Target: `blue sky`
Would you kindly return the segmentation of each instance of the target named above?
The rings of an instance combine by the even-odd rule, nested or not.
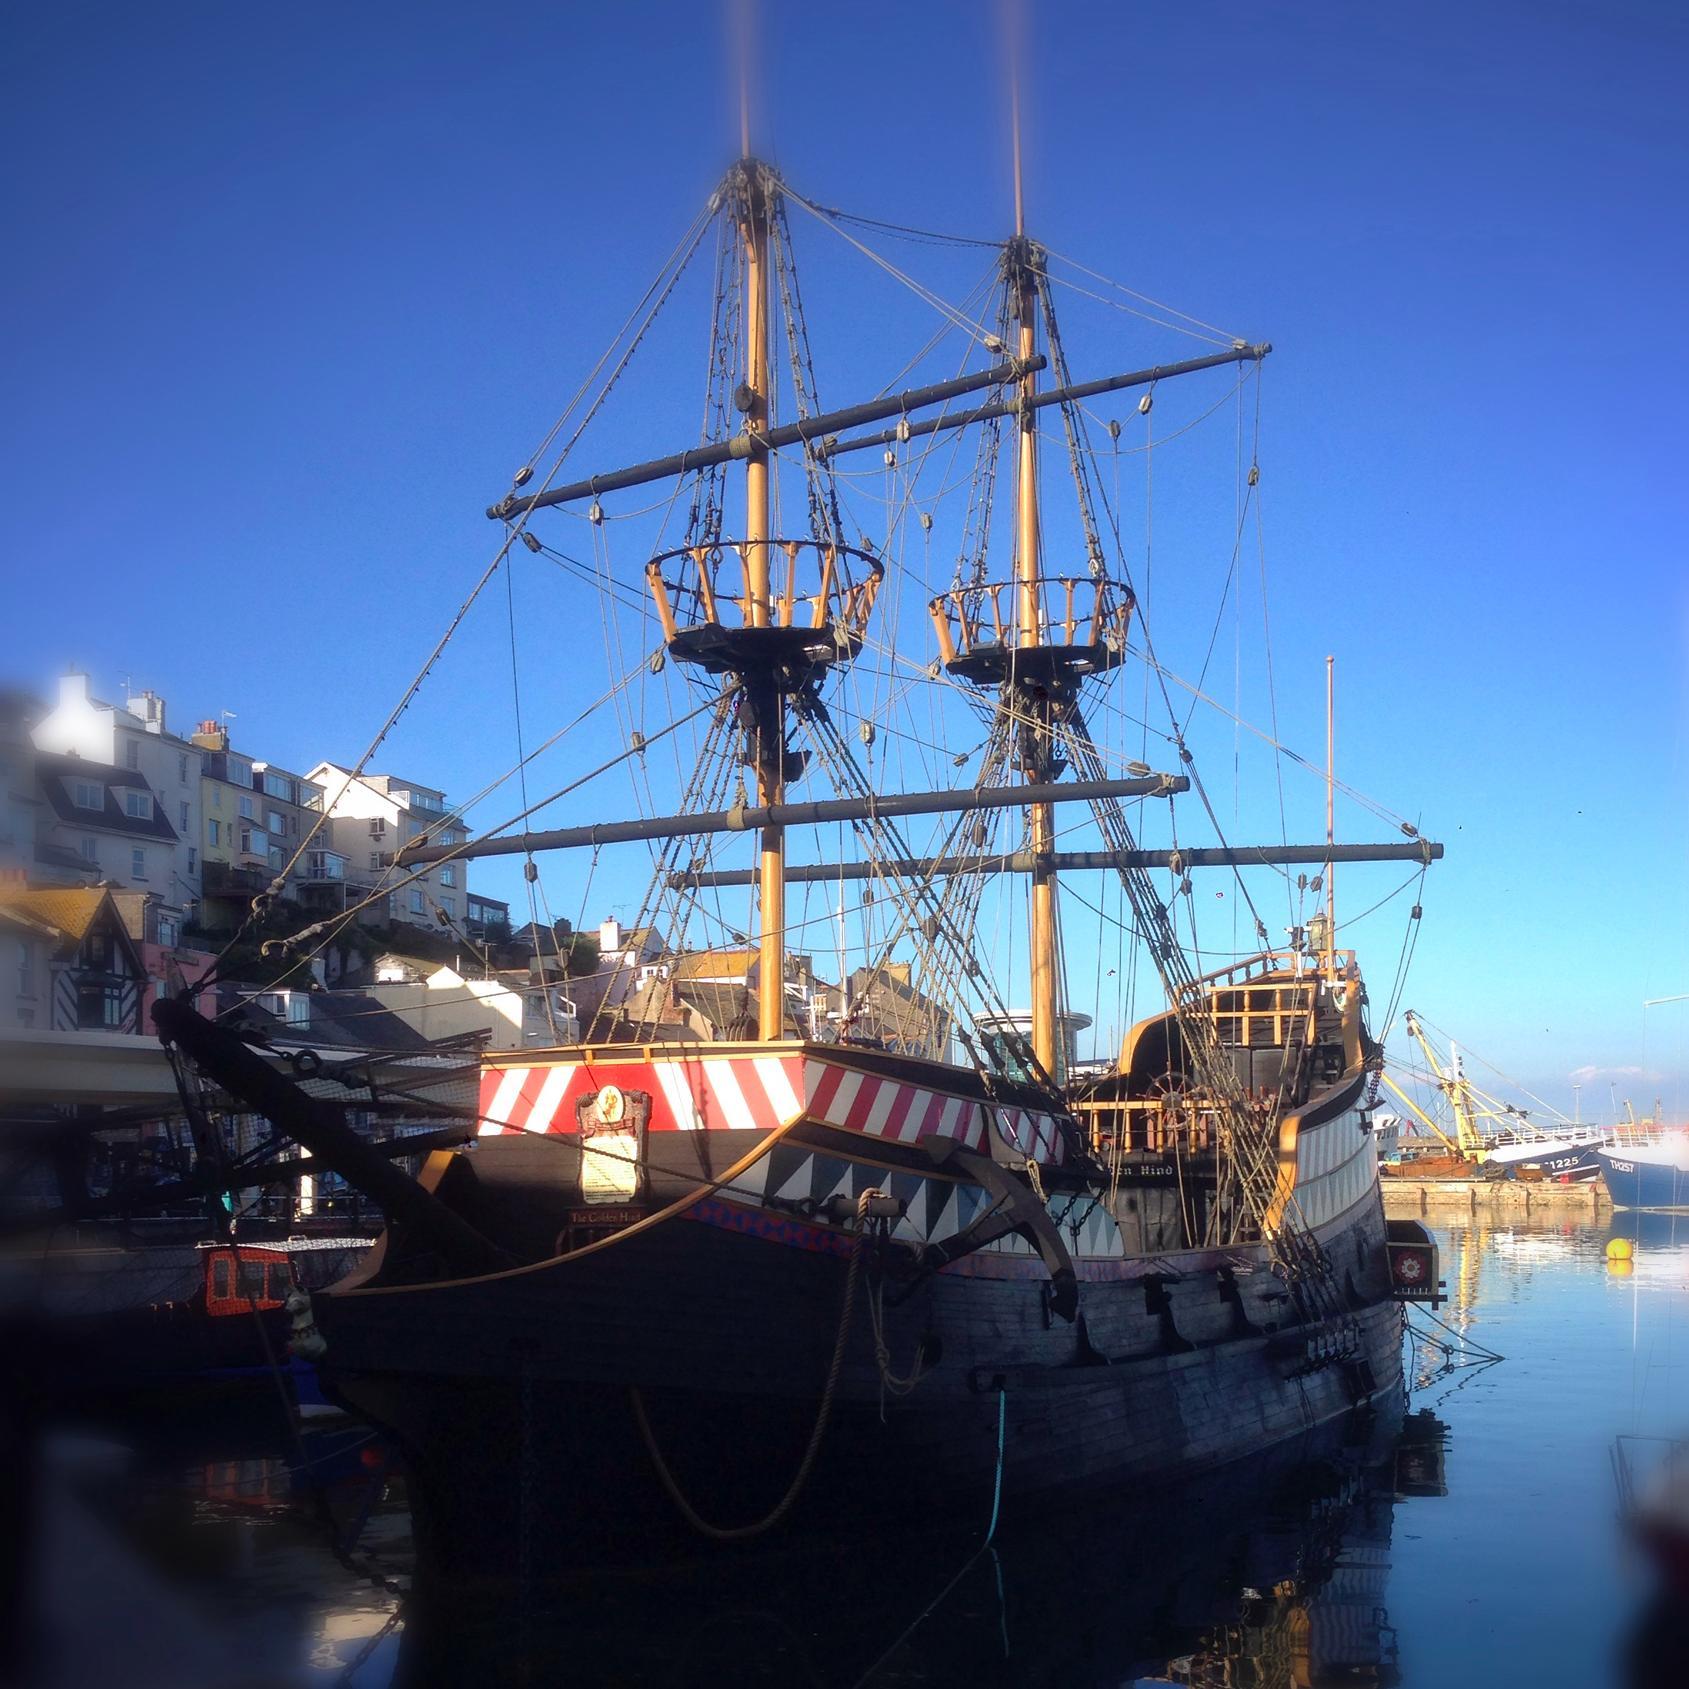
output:
[[[1689,989],[1685,864],[1684,350],[1687,24],[1670,5],[1491,3],[1479,8],[1076,4],[1039,7],[1026,96],[1029,223],[1048,246],[1230,331],[1275,342],[1262,393],[1262,498],[1282,736],[1319,754],[1324,654],[1339,654],[1343,775],[1450,846],[1430,881],[1409,1001],[1569,1109],[1572,1070],[1590,1068],[1583,1095],[1689,1108],[1689,1004],[1642,1011],[1642,999]],[[163,692],[178,723],[232,709],[245,748],[292,766],[356,757],[497,542],[483,517],[708,194],[737,140],[720,27],[711,8],[632,4],[595,8],[84,6],[9,11],[3,77],[12,422],[0,470],[10,629],[2,679],[43,684],[66,662]],[[898,222],[998,237],[1011,217],[999,56],[989,8],[947,4],[769,9],[758,143],[814,199]],[[1170,664],[1194,673],[1218,603],[1234,515],[1234,411],[1224,409],[1185,455],[1156,455],[1156,635]],[[514,759],[503,594],[479,606],[382,759],[463,796]],[[932,323],[896,288],[873,290],[822,229],[797,219],[826,399],[841,403],[887,379]],[[517,571],[528,743],[586,698],[584,667],[602,662],[595,607],[538,562]],[[599,463],[686,443],[698,417],[697,312],[604,418]],[[1086,370],[1134,367],[1200,349],[1076,299]],[[1260,601],[1245,594],[1222,625],[1223,693],[1255,721],[1269,708],[1253,650]],[[1244,831],[1274,808],[1259,780],[1230,793],[1231,730],[1206,723],[1205,767]],[[972,282],[980,255],[885,242],[887,255],[954,295]],[[1353,935],[1386,986],[1400,945],[1399,899]],[[559,912],[603,913],[569,863],[547,869]],[[1293,835],[1318,836],[1317,785],[1293,780]],[[1384,868],[1345,875],[1343,894],[1370,902],[1400,880]],[[1157,397],[1164,428],[1225,392]],[[536,772],[544,790],[594,761],[591,745]],[[1141,469],[1126,474],[1127,528],[1143,534]],[[1345,836],[1378,836],[1379,823],[1345,804]]]

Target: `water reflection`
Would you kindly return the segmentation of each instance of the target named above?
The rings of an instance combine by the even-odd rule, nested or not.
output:
[[[1432,1416],[1395,1413],[1367,1419],[1176,1491],[1107,1503],[1006,1531],[981,1550],[981,1529],[915,1532],[898,1528],[896,1497],[877,1494],[866,1474],[861,1515],[824,1543],[782,1544],[758,1553],[703,1555],[674,1574],[574,1574],[528,1587],[432,1590],[424,1574],[406,1622],[394,1684],[412,1689],[463,1681],[471,1670],[478,1682],[674,1685],[793,1683],[847,1689],[854,1685],[1304,1684],[1396,1682],[1398,1645],[1385,1609],[1393,1510],[1398,1494],[1441,1494],[1443,1425]]]
[[[1439,1226],[1449,1293],[1441,1336],[1505,1353],[1506,1363],[1445,1374],[1417,1395],[1411,1412],[1380,1415],[1172,1493],[1124,1498],[1002,1531],[983,1553],[984,1515],[913,1529],[902,1499],[864,1471],[858,1503],[824,1540],[783,1538],[730,1556],[701,1545],[690,1563],[663,1573],[597,1566],[591,1541],[561,1542],[537,1525],[523,1588],[459,1578],[444,1586],[412,1563],[402,1481],[356,1427],[313,1432],[305,1463],[279,1416],[124,1423],[60,1485],[111,1540],[142,1547],[148,1578],[138,1599],[102,1593],[101,1611],[124,1612],[105,1662],[61,1682],[323,1685],[376,1689],[505,1684],[903,1686],[1448,1683],[1683,1685],[1689,1681],[1683,1614],[1652,1599],[1647,1569],[1623,1549],[1610,1457],[1616,1433],[1682,1435],[1689,1422],[1689,1216],[1618,1215],[1610,1225]],[[93,1632],[76,1559],[58,1579],[69,1624]],[[141,1676],[131,1634],[144,1634],[169,1668]],[[324,1530],[324,1506],[358,1557],[337,1559]],[[369,1574],[416,1586],[397,1629],[395,1596]],[[1628,1274],[1606,1256],[1615,1237],[1632,1243]]]

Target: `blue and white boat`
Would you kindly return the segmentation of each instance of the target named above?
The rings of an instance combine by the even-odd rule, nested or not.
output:
[[[1660,1210],[1689,1210],[1689,1133],[1678,1132],[1651,1142],[1619,1143],[1599,1149],[1598,1157],[1607,1190],[1616,1207],[1627,1209]]]

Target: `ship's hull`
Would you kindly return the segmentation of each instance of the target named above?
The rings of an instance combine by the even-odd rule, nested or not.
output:
[[[316,1299],[328,1393],[393,1435],[406,1453],[427,1562],[446,1576],[533,1574],[536,1531],[548,1557],[651,1551],[688,1535],[657,1463],[700,1516],[726,1528],[761,1518],[778,1503],[800,1466],[814,1431],[850,1286],[851,1257],[826,1230],[711,1199],[687,1215],[584,1257],[457,1283],[357,1290]],[[869,1253],[860,1264],[830,1416],[792,1516],[822,1521],[862,1507],[967,1512],[986,1518],[997,1495],[1013,1511],[1101,1487],[1172,1482],[1261,1450],[1400,1389],[1400,1310],[1392,1299],[1376,1178],[1317,1234],[1332,1262],[1330,1313],[1304,1320],[1260,1248],[1076,1260],[1080,1310],[1070,1323],[1052,1312],[1048,1275],[1031,1251],[976,1255],[908,1286],[882,1277]]]
[[[1627,1209],[1662,1210],[1689,1210],[1689,1166],[1679,1146],[1670,1145],[1641,1145],[1599,1151],[1599,1163],[1606,1188],[1616,1207]]]

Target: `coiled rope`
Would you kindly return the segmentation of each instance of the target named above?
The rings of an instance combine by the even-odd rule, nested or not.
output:
[[[858,1229],[848,1269],[839,1323],[817,1417],[801,1461],[783,1495],[767,1515],[751,1523],[730,1527],[718,1526],[703,1518],[682,1491],[656,1442],[639,1388],[630,1386],[629,1397],[635,1423],[663,1488],[686,1522],[700,1534],[716,1541],[743,1541],[765,1533],[781,1521],[796,1503],[813,1469],[830,1418],[843,1361],[868,1232],[867,1217],[870,1200],[881,1193],[872,1189],[862,1192],[857,1207]]]

